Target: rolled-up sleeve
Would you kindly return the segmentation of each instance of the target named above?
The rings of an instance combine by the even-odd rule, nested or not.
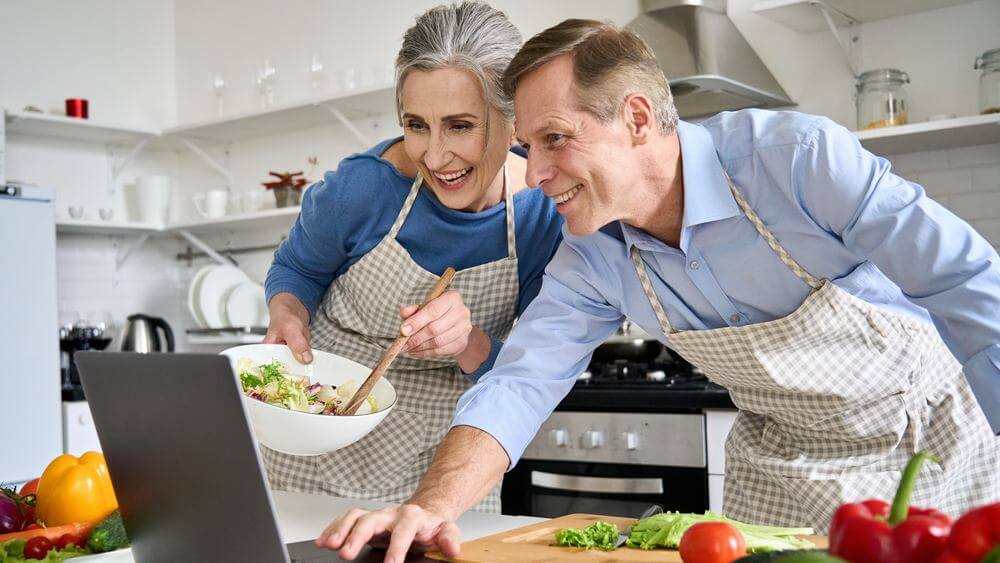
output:
[[[927,310],[944,342],[963,367],[971,388],[994,431],[1000,433],[1000,258],[994,248],[968,224],[928,197],[920,186],[893,174],[889,162],[863,149],[853,134],[829,121],[818,127],[812,143],[798,155],[796,174],[799,194],[807,211],[822,225],[840,236],[848,249],[870,260],[898,286],[909,300]]]
[[[316,311],[327,288],[335,277],[335,273],[347,258],[344,231],[345,221],[330,221],[331,215],[338,209],[334,200],[337,174],[329,171],[323,180],[309,188],[305,193],[301,211],[287,238],[276,251],[265,281],[266,298],[268,302],[277,294],[287,292],[299,299],[312,316]]]
[[[604,272],[582,256],[574,244],[564,242],[547,268],[540,292],[524,312],[500,352],[493,369],[460,398],[452,426],[472,426],[491,434],[505,450],[513,468],[540,426],[569,391],[586,366],[594,349],[621,324],[622,316],[590,281],[618,275],[612,271]]]

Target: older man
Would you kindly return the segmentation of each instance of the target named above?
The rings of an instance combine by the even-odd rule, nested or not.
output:
[[[317,541],[351,558],[374,533],[393,532],[387,560],[399,560],[412,541],[457,552],[456,516],[479,500],[522,453],[540,425],[571,387],[593,351],[627,317],[728,388],[740,412],[726,445],[725,511],[744,521],[827,529],[833,509],[844,500],[891,496],[903,465],[919,449],[939,458],[919,479],[915,499],[954,514],[1000,495],[1000,259],[992,247],[969,226],[925,196],[921,188],[891,173],[888,162],[864,150],[849,131],[823,118],[794,113],[751,110],[721,114],[699,125],[678,122],[667,84],[649,48],[635,35],[596,21],[568,20],[533,37],[514,59],[504,78],[515,96],[518,137],[528,152],[528,184],[542,186],[566,219],[569,233],[547,271],[540,295],[520,319],[491,372],[459,401],[454,425],[414,498],[406,505],[372,513],[356,511],[337,519]]]

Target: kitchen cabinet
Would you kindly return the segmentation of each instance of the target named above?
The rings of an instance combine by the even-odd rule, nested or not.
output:
[[[784,0],[764,0],[753,5],[752,12],[801,32],[813,32],[827,29],[828,25],[821,11],[821,7],[829,12],[836,25],[850,25],[905,15],[962,4],[973,0]]]

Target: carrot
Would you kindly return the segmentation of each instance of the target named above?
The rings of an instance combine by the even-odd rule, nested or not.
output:
[[[70,533],[78,536],[85,540],[94,525],[89,523],[72,523],[63,525],[51,527],[46,527],[18,532],[14,532],[0,535],[0,543],[10,540],[17,539],[29,540],[29,539],[40,536],[45,537],[54,543],[64,534]]]

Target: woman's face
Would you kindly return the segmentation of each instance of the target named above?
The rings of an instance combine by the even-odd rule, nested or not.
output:
[[[497,204],[502,197],[503,181],[502,170],[513,136],[512,125],[497,111],[489,107],[484,98],[479,81],[469,72],[453,68],[429,71],[412,71],[407,74],[401,88],[402,119],[405,151],[421,172],[426,186],[432,190],[442,204],[453,209],[476,212]],[[487,139],[487,111],[489,115],[490,129]]]

